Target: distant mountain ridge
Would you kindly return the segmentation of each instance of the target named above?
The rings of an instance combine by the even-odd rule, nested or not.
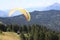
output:
[[[51,6],[44,8],[47,10],[60,10],[60,4],[56,3],[52,5],[49,5]]]
[[[7,16],[7,12],[3,11],[0,10],[0,17],[6,17]]]
[[[32,8],[26,9],[30,11],[32,10],[32,11],[36,10],[43,11],[54,10],[60,10],[60,4],[59,3],[55,3],[51,5],[46,7],[40,7],[42,8],[38,7],[36,8]]]

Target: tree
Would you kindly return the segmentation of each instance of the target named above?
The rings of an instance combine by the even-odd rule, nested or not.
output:
[[[26,40],[26,39],[23,33],[20,34],[21,40]]]

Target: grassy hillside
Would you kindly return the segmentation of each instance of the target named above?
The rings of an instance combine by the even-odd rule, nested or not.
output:
[[[19,34],[18,36],[16,33],[12,32],[3,32],[3,34],[0,34],[0,40],[20,40]]]

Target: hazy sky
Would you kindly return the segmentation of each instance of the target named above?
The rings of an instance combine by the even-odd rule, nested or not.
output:
[[[45,7],[51,5],[55,3],[60,3],[60,0],[0,0],[0,10],[3,10],[15,8],[28,8],[41,7]]]

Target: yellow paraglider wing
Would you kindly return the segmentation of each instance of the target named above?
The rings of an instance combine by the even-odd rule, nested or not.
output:
[[[30,20],[30,13],[23,9],[20,9],[20,13],[21,11],[29,22]]]
[[[8,16],[10,16],[17,10],[21,12],[22,14],[23,12],[23,14],[26,18],[27,21],[30,21],[30,13],[23,9],[16,8],[14,9],[13,9],[10,11]]]

